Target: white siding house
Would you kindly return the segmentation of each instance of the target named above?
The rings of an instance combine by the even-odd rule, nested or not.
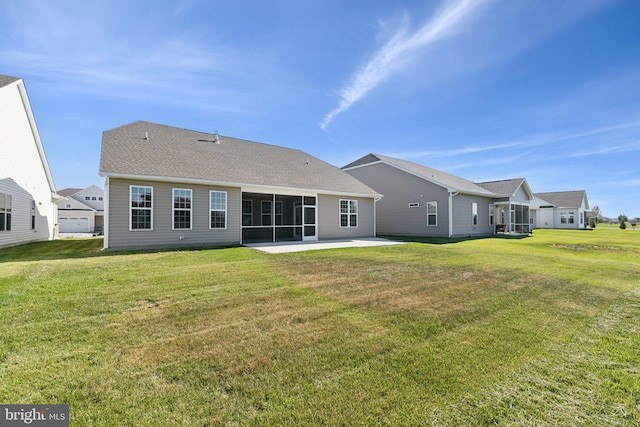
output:
[[[588,227],[589,205],[585,189],[570,191],[539,193],[534,194],[534,199],[532,203],[533,220],[535,228],[577,229],[583,229]]]
[[[99,187],[93,185],[84,189],[70,188],[59,190],[58,194],[64,198],[58,202],[58,211],[59,233],[92,233],[99,234],[103,232],[104,220],[104,191]]]
[[[35,241],[49,240],[53,238],[57,221],[55,200],[59,197],[55,194],[55,188],[28,98],[24,83],[22,79],[0,75],[0,248]]]

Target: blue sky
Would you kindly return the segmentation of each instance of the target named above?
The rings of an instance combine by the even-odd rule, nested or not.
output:
[[[476,181],[526,177],[534,192],[586,189],[591,206],[598,204],[606,216],[640,216],[640,0],[529,0],[319,1],[293,0],[250,2],[179,0],[126,1],[4,0],[0,14],[0,73],[24,78],[57,189],[104,184],[98,173],[101,132],[138,120],[149,121],[300,149],[340,167],[372,151],[414,161]]]

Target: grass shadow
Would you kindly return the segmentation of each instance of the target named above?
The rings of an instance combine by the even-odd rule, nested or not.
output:
[[[21,245],[0,249],[0,263],[9,262],[20,262],[86,258],[106,256],[151,253],[189,251],[195,251],[217,249],[227,249],[233,247],[238,247],[241,245],[211,246],[204,246],[177,248],[159,248],[139,250],[121,250],[115,251],[103,250],[103,238],[67,238],[50,241],[29,243]]]
[[[389,240],[393,240],[406,242],[419,243],[438,245],[450,244],[468,241],[493,239],[512,240],[520,240],[529,237],[528,235],[508,235],[475,236],[457,237],[453,238],[443,237],[413,236],[385,235],[378,235],[378,237],[384,238]]]

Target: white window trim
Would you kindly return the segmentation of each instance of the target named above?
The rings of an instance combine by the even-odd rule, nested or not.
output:
[[[172,209],[172,215],[171,220],[172,226],[172,230],[177,231],[186,231],[193,230],[193,193],[192,189],[182,188],[172,188],[172,197],[171,201]],[[186,211],[190,212],[190,228],[175,228],[175,211]],[[190,196],[189,195],[190,201],[190,208],[175,208],[175,190],[182,191],[188,191]]]
[[[281,201],[276,201],[275,203],[275,207],[273,215],[274,219],[274,225],[277,226],[282,226],[283,222],[283,202]],[[278,224],[278,216],[280,219],[280,224]]]
[[[154,203],[154,189],[152,186],[134,185],[130,185],[129,198],[129,231],[138,232],[144,232],[153,231],[154,227],[154,215],[153,211]],[[131,200],[132,190],[134,188],[143,188],[151,190],[151,208],[134,208],[131,206],[132,198]],[[132,212],[134,209],[145,210],[150,210],[150,228],[146,229],[132,229]]]
[[[339,199],[339,228],[359,228],[359,213],[358,200],[354,199]],[[344,213],[342,211],[342,202],[348,202],[348,211],[350,212]],[[347,215],[347,225],[345,226],[342,225],[342,215]],[[356,221],[356,225],[354,226],[351,225],[351,216],[355,215]],[[355,213],[351,213],[352,202],[355,207]]]
[[[228,195],[226,191],[214,190],[209,190],[209,214],[208,221],[210,230],[226,230],[228,225]],[[224,210],[218,209],[211,209],[211,205],[212,193],[225,193],[225,205]],[[217,227],[211,227],[211,212],[215,212],[225,212],[225,224],[223,228]]]
[[[495,224],[495,206],[494,204],[490,204],[489,207],[489,224],[490,226],[494,226]]]
[[[438,210],[437,201],[430,201],[432,202],[427,202],[427,226],[430,227],[437,227],[438,221]],[[435,219],[435,224],[431,225],[430,223],[429,225],[429,217],[434,215]],[[435,206],[435,212],[433,213],[429,213],[429,207],[430,205]]]

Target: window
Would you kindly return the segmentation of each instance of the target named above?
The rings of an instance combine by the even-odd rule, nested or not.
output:
[[[183,189],[173,188],[173,230],[182,229],[191,229],[192,227],[191,223],[192,213],[192,189]]]
[[[222,191],[210,191],[210,229],[226,229],[226,220],[227,198],[227,193]]]
[[[91,199],[91,201],[97,201],[97,196],[92,196]]]
[[[0,231],[11,231],[12,207],[12,196],[4,193],[0,193]]]
[[[153,187],[137,186],[130,186],[130,230],[152,230],[152,215],[153,193]]]
[[[103,196],[98,196],[98,201],[103,201]]]
[[[569,212],[568,215],[568,222],[569,224],[573,224],[574,223],[574,219],[575,213],[573,212]]]
[[[421,203],[409,203],[408,206],[410,208],[418,208],[420,204]]]
[[[437,202],[433,201],[434,202],[427,202],[427,226],[437,226]]]
[[[270,201],[261,201],[261,211],[262,217],[261,215],[262,220],[261,224],[264,226],[271,226],[272,224],[272,202]]]
[[[72,204],[70,203],[66,203],[65,206],[66,209],[70,209],[72,208]]]
[[[35,230],[36,215],[36,205],[35,200],[32,200],[31,203],[31,229],[34,230]]]
[[[473,226],[477,226],[478,224],[478,214],[477,203],[473,202],[472,205],[472,224]]]
[[[242,225],[245,226],[252,226],[253,224],[253,201],[251,200],[243,200],[242,203]]]
[[[85,196],[84,199],[86,201],[90,201],[91,199],[91,197],[89,196]]]
[[[561,224],[567,224],[568,222],[568,213],[566,212],[561,212],[560,217],[561,215]]]
[[[358,223],[358,200],[340,200],[340,227],[357,227]]]
[[[495,208],[493,204],[490,204],[489,207],[489,225],[492,226],[494,225],[494,216]]]

